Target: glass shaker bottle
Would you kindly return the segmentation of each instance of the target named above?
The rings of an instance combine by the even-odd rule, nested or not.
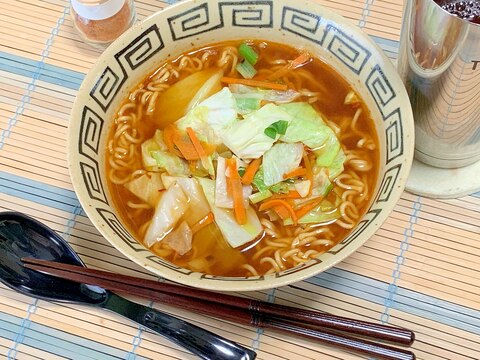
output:
[[[74,26],[84,41],[99,49],[103,49],[111,43],[134,23],[135,19],[135,9],[133,0],[71,0],[71,14]]]

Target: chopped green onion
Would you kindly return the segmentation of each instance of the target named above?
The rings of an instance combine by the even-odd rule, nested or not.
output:
[[[255,98],[236,98],[236,103],[239,110],[248,111],[252,111],[260,109],[261,99]]]
[[[271,127],[267,127],[264,131],[265,135],[266,135],[271,138],[273,139],[277,139],[276,138],[277,133],[275,129]]]
[[[240,177],[243,177],[244,173],[245,175],[246,168],[244,167],[239,167],[238,169],[238,173]]]
[[[280,182],[271,186],[270,185],[270,190],[275,193],[282,194],[288,194],[290,189],[289,184],[285,182]]]
[[[254,77],[257,72],[253,66],[247,61],[243,61],[243,62],[237,64],[235,68],[241,74],[243,78],[248,79],[250,79]]]
[[[289,123],[285,120],[280,120],[270,125],[273,126],[278,134],[285,135]]]
[[[257,171],[254,176],[253,182],[252,182],[255,187],[261,192],[267,191],[268,189],[264,182],[264,175],[263,166],[261,165],[259,169]]]
[[[269,136],[270,138],[275,139],[277,135],[277,134],[284,135],[285,135],[288,125],[288,121],[284,120],[280,120],[274,123],[273,123],[268,127],[264,130],[265,135]]]
[[[249,64],[254,65],[257,63],[258,59],[258,55],[254,49],[246,43],[242,43],[239,48],[239,53]]]
[[[264,191],[256,192],[249,196],[250,201],[254,204],[255,204],[268,198],[274,195],[273,194],[271,191],[267,190]]]

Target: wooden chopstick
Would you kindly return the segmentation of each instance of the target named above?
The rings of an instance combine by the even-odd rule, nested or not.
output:
[[[167,283],[161,283],[154,281],[140,278],[72,265],[29,258],[24,258],[25,264],[32,264],[52,268],[62,269],[83,275],[91,275],[100,279],[112,280],[118,283],[134,285],[138,288],[144,288],[152,297],[157,292],[176,294],[222,304],[238,308],[248,309],[253,312],[287,319],[294,321],[351,333],[397,344],[410,346],[413,342],[415,337],[412,331],[405,329],[341,317],[315,311],[268,303],[263,301],[255,300],[224,294]]]
[[[385,335],[381,330],[387,330],[386,340],[399,344],[406,344],[405,337],[408,333],[410,337],[409,345],[413,342],[414,336],[412,332],[404,329],[370,323],[281,305],[276,305],[234,296],[185,287],[173,284],[159,283],[154,281],[72,265],[36,259],[24,258],[25,267],[51,275],[87,284],[99,286],[114,291],[127,293],[178,307],[250,326],[269,328],[307,338],[317,340],[348,350],[376,357],[380,359],[399,360],[407,360],[416,359],[411,351],[348,336],[359,335],[363,337],[371,337],[377,340],[385,340]],[[399,331],[402,336],[391,336]],[[350,335],[344,335],[340,332],[346,332]]]

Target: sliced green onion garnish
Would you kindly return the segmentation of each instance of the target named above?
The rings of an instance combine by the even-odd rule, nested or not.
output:
[[[278,134],[285,135],[289,123],[285,120],[280,120],[270,125],[271,126],[275,128],[275,129]]]
[[[243,62],[237,64],[236,69],[242,76],[242,77],[246,79],[250,79],[254,77],[257,72],[253,66],[247,61],[243,61]]]
[[[265,135],[266,135],[271,138],[273,139],[277,139],[276,138],[277,133],[275,129],[271,127],[267,127],[264,131]]]
[[[252,47],[245,43],[242,43],[239,48],[239,53],[246,61],[252,65],[256,64],[258,60],[258,55]]]
[[[253,193],[253,194],[249,196],[250,201],[254,204],[255,204],[268,198],[274,195],[273,194],[271,191],[267,190],[265,190],[265,191]]]
[[[243,177],[244,173],[245,175],[246,168],[244,167],[239,167],[238,169],[238,173],[240,177]]]
[[[277,134],[284,135],[285,135],[288,125],[288,121],[284,120],[280,120],[274,123],[273,123],[268,127],[264,130],[265,135],[269,136],[270,138],[275,139]]]
[[[282,182],[273,185],[268,189],[274,193],[285,194],[286,194],[289,192],[290,188],[288,183],[282,181]]]

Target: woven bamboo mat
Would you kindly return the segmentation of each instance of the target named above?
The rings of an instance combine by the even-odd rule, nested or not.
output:
[[[382,227],[360,250],[333,269],[297,284],[269,291],[249,293],[251,297],[288,305],[311,308],[360,319],[403,326],[414,330],[418,336],[413,348],[419,359],[480,359],[480,193],[453,200],[439,201],[404,193],[395,210]],[[154,278],[118,253],[100,236],[83,212],[71,186],[66,161],[66,134],[71,106],[81,81],[100,53],[82,43],[72,27],[67,0],[0,0],[0,211],[9,210],[21,211],[47,224],[69,241],[88,266]],[[191,359],[195,358],[160,337],[106,312],[86,307],[54,304],[22,296],[2,286],[0,290],[0,357],[10,359],[143,359]],[[145,302],[184,318],[256,350],[260,359],[360,359],[360,357],[307,341],[253,328],[241,327],[219,320]],[[317,0],[322,4],[353,20],[375,40],[392,60],[396,60],[403,4],[395,0]],[[137,12],[141,19],[174,1],[136,0]]]

